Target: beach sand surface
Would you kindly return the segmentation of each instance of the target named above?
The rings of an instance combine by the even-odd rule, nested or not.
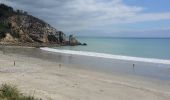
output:
[[[66,64],[49,61],[42,59],[25,56],[14,54],[4,54],[0,51],[0,84],[6,83],[15,85],[25,94],[34,96],[40,98],[44,100],[170,100],[170,86],[169,82],[166,82],[158,80],[145,79],[138,77],[126,75],[110,74],[94,71],[82,69],[74,68],[74,64],[73,67],[70,67]],[[13,65],[15,60],[15,66]]]

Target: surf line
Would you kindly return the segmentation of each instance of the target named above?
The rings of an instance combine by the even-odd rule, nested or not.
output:
[[[39,48],[42,50],[44,50],[49,52],[53,52],[65,54],[79,55],[84,56],[98,57],[100,58],[115,59],[120,60],[131,61],[144,62],[151,63],[166,64],[170,64],[170,60],[159,59],[153,58],[148,58],[134,57],[128,56],[116,55],[101,53],[92,52],[82,51],[65,50],[56,49],[45,47],[43,48]]]

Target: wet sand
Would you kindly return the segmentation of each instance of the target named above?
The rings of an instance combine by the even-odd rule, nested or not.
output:
[[[59,58],[54,60],[48,59],[47,55],[42,55],[46,52],[42,52],[40,57],[40,53],[36,55],[37,50],[39,53],[40,51],[36,49],[24,49],[26,50],[22,53],[27,52],[34,51],[34,56],[30,55],[20,55],[15,53],[15,51],[9,51],[12,53],[7,53],[0,52],[0,84],[4,83],[8,83],[17,85],[19,89],[20,89],[26,94],[33,95],[37,97],[43,98],[45,100],[51,100],[49,99],[56,100],[169,100],[170,96],[170,83],[168,79],[164,79],[152,77],[147,78],[145,75],[136,74],[132,74],[134,70],[129,67],[125,68],[133,71],[124,71],[120,68],[121,69],[111,69],[116,71],[112,73],[107,73],[107,71],[102,71],[103,69],[99,67],[94,67],[90,69],[89,66],[96,66],[99,64],[94,64],[90,62],[86,65],[85,64],[81,66],[82,63],[70,63],[74,61],[66,58],[68,57],[59,56]],[[122,66],[122,64],[117,64],[122,62],[124,66],[131,63],[119,61],[114,61],[116,62],[114,66]],[[64,61],[71,62],[66,64]],[[149,64],[142,64],[145,65],[150,66]],[[15,66],[13,65],[15,60]],[[151,64],[151,67],[155,65]],[[154,73],[150,76],[155,75]],[[166,68],[166,66],[162,66]],[[169,73],[169,71],[166,72]]]

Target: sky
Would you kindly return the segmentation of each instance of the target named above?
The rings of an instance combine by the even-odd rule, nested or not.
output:
[[[50,24],[57,29],[62,31],[67,34],[74,34],[80,36],[101,36],[124,37],[170,37],[170,0],[0,0],[1,3],[4,3],[17,9],[21,9],[26,11],[30,14],[44,20],[45,21]]]

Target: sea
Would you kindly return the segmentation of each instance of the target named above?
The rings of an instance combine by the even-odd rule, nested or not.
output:
[[[78,40],[82,43],[87,43],[87,46],[65,46],[49,48],[45,47],[46,48],[41,48],[42,51],[47,51],[53,54],[50,56],[58,55],[60,56],[54,57],[52,58],[60,58],[59,61],[65,63],[70,64],[81,65],[77,68],[84,68],[97,71],[103,71],[109,73],[115,73],[129,75],[137,76],[141,76],[147,78],[152,78],[162,80],[166,80],[170,81],[170,38],[126,38],[104,37],[77,37]]]
[[[148,62],[157,63],[170,64],[170,38],[124,38],[106,37],[78,37],[78,40],[83,43],[87,43],[87,46],[64,46],[51,48],[43,48],[43,49],[48,51],[62,53],[79,55],[90,56],[106,58],[113,59],[127,60],[138,61]]]

